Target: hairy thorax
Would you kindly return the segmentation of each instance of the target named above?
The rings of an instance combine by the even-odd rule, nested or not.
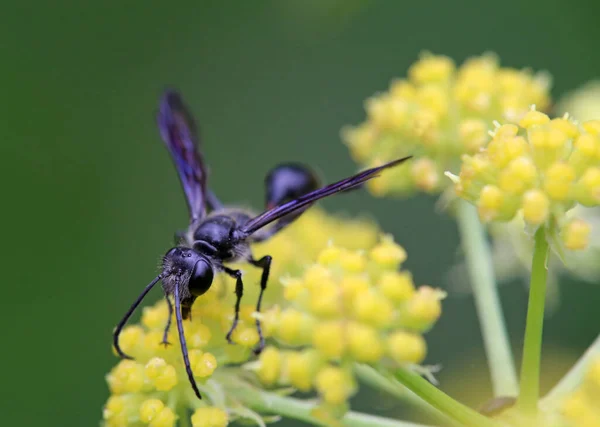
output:
[[[245,210],[228,208],[213,212],[196,224],[192,224],[187,234],[187,239],[190,246],[212,258],[227,262],[231,262],[243,259],[248,259],[250,255],[249,244],[245,241],[245,237],[240,231],[240,226],[252,218],[253,214]]]

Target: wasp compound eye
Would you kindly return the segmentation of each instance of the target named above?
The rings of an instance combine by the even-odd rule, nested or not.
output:
[[[210,287],[213,281],[214,275],[213,270],[209,262],[202,258],[196,262],[191,275],[189,283],[189,290],[191,294],[195,296],[199,296],[205,293]]]

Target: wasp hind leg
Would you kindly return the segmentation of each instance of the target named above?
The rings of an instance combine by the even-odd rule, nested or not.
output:
[[[252,258],[249,262],[253,265],[257,267],[262,268],[262,272],[260,286],[261,287],[256,307],[256,312],[260,314],[263,294],[266,289],[268,281],[272,259],[271,255],[267,255],[258,260],[253,260]],[[256,326],[259,337],[259,344],[255,347],[253,351],[256,356],[261,353],[265,346],[265,340],[263,335],[262,330],[261,324],[259,318],[256,318]]]

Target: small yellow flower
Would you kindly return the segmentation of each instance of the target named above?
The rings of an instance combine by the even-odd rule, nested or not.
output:
[[[350,371],[338,367],[330,366],[326,366],[318,373],[315,381],[316,383],[316,388],[326,403],[337,405],[344,403],[356,390],[356,386]]]
[[[144,401],[140,407],[139,412],[140,416],[140,420],[145,423],[149,423],[156,419],[165,407],[164,403],[158,399],[149,399]]]
[[[562,231],[563,240],[566,248],[573,250],[578,250],[586,248],[589,242],[589,237],[591,230],[590,225],[581,219],[574,219],[565,224]]]
[[[413,363],[417,364],[422,362],[426,353],[426,344],[422,336],[412,333],[400,331],[389,336],[387,342],[387,350],[392,359],[399,363]]]
[[[226,412],[219,408],[215,407],[204,407],[196,410],[191,418],[192,426],[195,427],[224,427],[228,425],[228,416]]]
[[[552,230],[562,229],[561,238],[565,249],[580,250],[587,246],[590,227],[581,220],[567,222],[566,213],[578,205],[600,206],[600,149],[600,136],[594,132],[595,126],[588,123],[578,124],[567,116],[553,119],[532,108],[520,121],[518,125],[498,125],[486,147],[474,155],[464,155],[462,167],[458,177],[448,174],[454,181],[457,194],[477,205],[481,219],[486,222],[512,220],[519,212],[530,226],[547,226]]]
[[[569,423],[568,425],[587,427],[597,426],[600,418],[600,407],[597,403],[600,398],[600,358],[596,357],[591,362],[587,368],[587,372],[580,386],[563,400],[560,409],[563,416]]]
[[[410,272],[398,270],[407,257],[403,248],[393,241],[392,236],[384,235],[367,251],[350,250],[330,243],[315,258],[317,262],[308,266],[297,277],[286,277],[282,282],[293,290],[284,292],[285,303],[276,320],[278,327],[274,329],[273,338],[298,349],[281,351],[269,346],[260,359],[256,369],[260,380],[266,385],[292,386],[307,392],[315,388],[321,399],[318,413],[330,422],[329,418],[338,419],[343,415],[348,399],[355,391],[352,363],[357,362],[374,364],[391,360],[398,364],[418,364],[425,358],[426,346],[420,333],[429,329],[441,314],[442,292],[427,286],[415,287]]]
[[[402,195],[417,190],[437,194],[449,186],[443,175],[446,170],[456,172],[462,154],[476,154],[488,141],[487,132],[493,128],[493,120],[501,120],[505,123],[516,123],[524,117],[533,103],[542,111],[549,107],[549,79],[544,73],[536,74],[500,66],[497,58],[491,54],[471,58],[457,68],[451,58],[424,53],[419,60],[409,68],[407,80],[393,80],[387,92],[373,96],[365,102],[367,120],[356,127],[347,127],[342,130],[342,137],[355,161],[362,167],[369,167],[389,160],[407,155],[415,156],[409,168],[397,168],[366,184],[372,193],[379,196],[391,194]],[[536,117],[529,115],[526,123],[535,122]]]
[[[247,380],[240,373],[239,365],[252,358],[251,350],[258,342],[255,308],[259,290],[261,270],[243,265],[245,287],[238,325],[232,337],[236,345],[227,344],[225,337],[233,319],[235,296],[235,281],[224,275],[217,276],[208,292],[197,299],[192,308],[192,320],[183,321],[191,370],[203,396],[201,404],[218,405],[198,408],[199,401],[192,391],[184,365],[174,315],[171,319],[171,329],[167,335],[168,347],[163,344],[164,331],[169,319],[169,307],[164,298],[152,306],[144,307],[140,324],[126,327],[120,335],[120,347],[136,359],[119,361],[106,377],[111,394],[104,407],[103,418],[105,426],[149,425],[155,427],[173,427],[179,417],[187,417],[190,410],[195,410],[192,416],[192,425],[221,427],[241,415],[239,402],[229,398],[227,387],[234,387],[237,382]],[[334,319],[338,315],[339,287],[335,284],[328,288],[324,280],[332,277],[329,264],[355,273],[354,293],[358,292],[359,277],[370,262],[366,255],[379,244],[382,262],[395,266],[403,256],[396,248],[378,240],[379,229],[373,222],[329,215],[319,208],[312,208],[294,223],[268,241],[252,246],[255,259],[267,254],[273,256],[268,289],[264,296],[261,318],[265,338],[276,335],[277,341],[288,345],[307,346],[313,342],[317,315]],[[315,377],[324,364],[322,353],[308,349],[297,352],[282,352],[271,345],[258,357],[256,375],[265,385],[274,386],[284,383],[307,391],[315,386]],[[309,271],[300,279],[293,278],[303,272],[306,265],[320,266]],[[242,408],[245,414],[251,413],[250,408]],[[323,264],[314,264],[318,257]],[[349,304],[354,296],[346,297]],[[318,298],[320,288],[323,298]]]

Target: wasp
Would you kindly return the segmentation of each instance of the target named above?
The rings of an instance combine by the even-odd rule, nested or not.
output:
[[[244,261],[262,270],[256,312],[260,312],[263,295],[267,287],[272,257],[268,255],[258,259],[252,256],[251,244],[266,240],[286,227],[317,201],[334,194],[355,189],[384,170],[399,165],[410,157],[398,159],[320,188],[315,174],[306,166],[295,163],[281,164],[272,169],[265,178],[266,194],[266,210],[258,215],[243,209],[223,205],[207,185],[207,171],[199,144],[198,134],[195,123],[180,94],[168,89],[161,98],[157,119],[160,134],[170,153],[184,191],[189,213],[189,225],[183,233],[179,233],[179,242],[163,256],[161,272],[149,283],[130,307],[116,327],[113,336],[114,348],[120,357],[131,359],[119,346],[119,335],[129,318],[155,284],[161,282],[170,313],[164,331],[162,344],[168,345],[167,337],[174,311],[184,364],[189,381],[197,397],[201,398],[190,364],[183,326],[183,320],[190,318],[192,306],[195,300],[209,290],[216,274],[223,273],[235,279],[235,296],[234,319],[226,337],[229,343],[239,320],[240,305],[244,289],[242,271],[226,266],[231,263]],[[266,345],[258,316],[255,323],[260,340],[253,353],[259,354]]]

